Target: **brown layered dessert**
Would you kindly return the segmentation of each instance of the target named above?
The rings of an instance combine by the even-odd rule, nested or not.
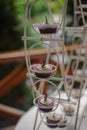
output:
[[[51,23],[47,24],[43,23],[43,24],[38,25],[39,30],[41,34],[51,34],[56,33],[57,29],[57,24],[55,23]]]
[[[47,78],[53,74],[56,70],[56,67],[54,65],[50,64],[45,64],[44,66],[41,64],[35,64],[33,65],[32,65],[30,69],[31,69],[31,71],[37,76],[35,77],[42,78]]]
[[[41,34],[51,34],[56,33],[57,29],[58,23],[52,23],[54,22],[48,23],[47,16],[46,18],[46,22],[41,24],[38,24],[37,26]]]
[[[55,105],[55,99],[52,97],[48,97],[45,95],[46,96],[41,96],[35,99],[35,103],[40,110],[44,112],[48,112],[52,111],[52,110]]]
[[[54,128],[58,127],[58,123],[62,120],[62,116],[59,115],[55,113],[51,113],[46,116],[47,125],[52,128]]]

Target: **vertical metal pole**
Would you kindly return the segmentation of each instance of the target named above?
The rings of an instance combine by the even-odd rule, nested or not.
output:
[[[87,57],[87,46],[86,49],[85,58],[84,61],[83,68],[82,72],[83,70],[82,77],[80,88],[80,95],[79,96],[77,109],[76,115],[75,126],[74,130],[78,129],[77,128],[78,119],[80,106],[81,98],[81,94],[83,87],[83,83],[85,75],[85,71],[84,73],[85,69],[85,68]]]
[[[33,130],[35,130],[37,121],[38,115],[38,109],[37,107],[35,118]]]
[[[77,0],[73,0],[73,8],[74,20],[74,24],[73,22],[74,26],[77,26],[77,16],[76,12],[77,4]]]
[[[63,35],[62,36],[63,40],[62,49],[62,65],[63,63],[62,69],[62,73],[64,80],[64,88],[68,98],[68,90],[66,84],[65,70],[64,63],[64,49],[65,35],[65,22],[66,14],[67,10],[68,0],[64,0],[64,6],[63,17],[64,15],[63,22],[63,27],[62,31]]]
[[[79,0],[79,2],[81,13],[83,24],[83,25],[87,24],[85,22],[84,12],[83,11],[81,0]]]

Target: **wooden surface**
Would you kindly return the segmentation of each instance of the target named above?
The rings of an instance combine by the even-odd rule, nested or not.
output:
[[[7,118],[9,120],[18,121],[19,119],[25,112],[21,110],[11,107],[1,104],[0,105],[0,118],[3,117],[3,118]]]
[[[5,78],[0,81],[0,98],[6,95],[11,89],[15,87],[19,84],[26,78],[26,74],[27,70],[25,66],[26,65],[22,65],[20,66],[19,66],[6,76]]]
[[[12,62],[23,61],[25,60],[25,54],[24,50],[14,50],[16,51],[11,51],[0,53],[0,63],[7,63],[11,62],[12,64]],[[30,54],[32,59],[32,60],[37,58],[37,56],[41,58],[41,56],[46,55],[48,51],[47,49],[36,49],[32,50]],[[67,52],[69,52],[73,50],[73,51],[77,49],[78,47],[79,49],[79,45],[69,45],[65,47]],[[61,52],[61,48],[59,47],[56,49],[60,52]],[[51,51],[51,53],[56,53],[53,51],[55,50]]]

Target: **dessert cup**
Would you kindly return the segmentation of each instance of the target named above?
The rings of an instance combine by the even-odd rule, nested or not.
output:
[[[40,33],[43,34],[53,34],[57,32],[57,29],[58,23],[54,23],[53,22],[49,23],[40,23],[34,26],[37,27],[38,27]]]
[[[35,26],[40,30],[38,31],[42,34],[53,34],[57,32],[57,27],[60,25],[58,23],[52,22],[48,22],[48,19],[45,15],[45,23],[39,23]]]
[[[46,117],[47,126],[51,127],[49,128],[54,128],[58,127],[58,123],[62,120],[62,116],[56,113],[55,114],[53,113],[49,113]]]
[[[72,93],[71,93],[73,98],[77,98],[78,99],[80,95],[80,88],[74,88],[73,90],[72,88]],[[81,92],[81,96],[85,95],[84,94],[84,87]]]
[[[35,77],[42,78],[47,78],[52,75],[56,72],[56,66],[51,64],[47,64],[43,66],[45,67],[42,67],[42,64],[34,64],[30,66],[30,68],[31,72],[35,74],[37,76]]]
[[[87,70],[85,68],[84,71],[80,69],[75,70],[77,71],[73,71],[73,75],[76,75],[76,79],[79,80],[81,80],[83,76],[86,77],[87,77]]]
[[[72,116],[74,114],[75,110],[74,106],[70,104],[64,104],[64,105],[63,109],[66,115],[68,116]]]
[[[52,111],[55,106],[57,101],[56,100],[55,98],[51,97],[47,97],[45,101],[44,96],[39,96],[41,97],[38,97],[34,99],[34,103],[39,109],[40,110],[43,112],[48,112]]]

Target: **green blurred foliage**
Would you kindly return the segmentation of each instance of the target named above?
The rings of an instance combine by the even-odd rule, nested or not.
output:
[[[21,37],[21,33],[18,27],[19,23],[19,21],[17,19],[15,10],[14,1],[15,0],[3,0],[3,1],[1,0],[0,3],[0,51],[14,50],[17,49],[21,48],[23,46],[22,44]]]

